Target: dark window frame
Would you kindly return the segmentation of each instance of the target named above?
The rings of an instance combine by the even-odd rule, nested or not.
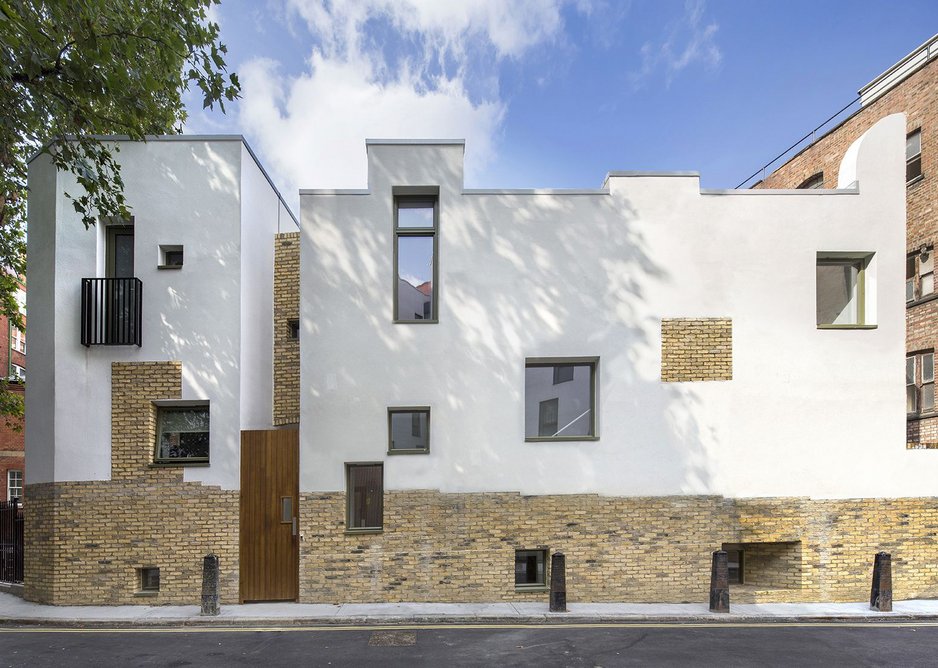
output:
[[[393,192],[393,248],[392,271],[393,282],[392,295],[392,320],[394,324],[439,324],[439,232],[440,200],[438,187],[394,187]],[[398,268],[400,238],[432,238],[432,261],[430,307],[432,317],[416,317],[412,319],[398,319],[399,307],[398,291],[400,278]],[[400,204],[431,204],[433,209],[433,227],[400,227],[398,223]]]
[[[288,339],[292,341],[299,341],[299,319],[288,319],[287,321]]]
[[[191,401],[165,400],[166,401],[153,401],[156,411],[156,431],[155,435],[152,465],[157,466],[205,466],[210,464],[211,442],[211,403],[203,400]],[[207,432],[209,436],[209,455],[204,457],[178,457],[174,458],[161,456],[160,445],[164,415],[168,413],[190,411],[203,408],[208,414],[208,427]]]
[[[430,450],[431,428],[431,406],[394,406],[387,409],[387,428],[388,432],[387,451],[387,455],[402,455],[417,454],[422,455],[429,454]],[[406,414],[407,412],[413,415],[422,414],[426,414],[426,438],[427,448],[393,448],[392,431],[392,416],[395,414]],[[410,432],[413,434],[413,424]]]
[[[377,533],[382,533],[384,529],[383,518],[384,498],[383,462],[373,461],[371,462],[346,462],[345,467],[346,489],[346,507],[345,532],[358,534]],[[380,518],[380,525],[374,526],[352,526],[352,521],[355,509],[354,504],[354,498],[352,482],[353,470],[367,467],[378,467],[381,471],[381,489],[378,495],[378,514]]]
[[[519,548],[514,550],[515,577],[514,586],[516,591],[522,592],[547,590],[549,579],[550,553],[549,548],[543,547],[533,548],[535,549]],[[527,582],[518,582],[518,572],[517,567],[519,555],[523,553],[532,553],[535,555],[540,555],[543,561],[543,581]],[[535,573],[537,568],[535,560]]]
[[[598,409],[599,401],[599,356],[585,356],[583,357],[533,357],[525,358],[525,374],[529,367],[584,366],[590,366],[590,434],[584,435],[546,437],[542,436],[529,436],[525,433],[524,442],[561,442],[594,441],[600,440],[599,431]],[[527,410],[528,396],[524,395],[523,410]]]
[[[137,569],[138,575],[138,593],[151,594],[157,594],[160,590],[161,580],[159,567],[149,566],[145,567],[141,567]],[[153,582],[152,577],[148,577],[148,574],[152,575],[155,571],[155,585]]]

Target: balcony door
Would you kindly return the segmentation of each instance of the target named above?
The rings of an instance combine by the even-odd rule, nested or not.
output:
[[[106,226],[106,278],[132,278],[134,274],[134,225],[123,225],[114,224]]]
[[[110,341],[127,340],[136,340],[136,330],[137,325],[135,309],[137,284],[134,280],[134,225],[111,224],[106,226],[106,277],[113,280],[107,281],[107,307],[111,316],[108,320],[110,332]]]

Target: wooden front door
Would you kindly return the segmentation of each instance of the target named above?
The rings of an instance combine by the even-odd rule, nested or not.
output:
[[[298,496],[299,462],[298,430],[265,430],[261,431],[241,431],[240,567],[240,602],[265,601],[296,601],[298,596]]]

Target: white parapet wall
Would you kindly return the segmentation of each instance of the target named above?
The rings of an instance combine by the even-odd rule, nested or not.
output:
[[[301,490],[344,490],[344,462],[384,461],[385,489],[438,489],[444,491],[519,491],[526,494],[809,496],[823,498],[933,495],[938,460],[924,451],[906,451],[904,395],[904,117],[896,115],[880,121],[846,157],[841,172],[853,174],[857,182],[838,190],[778,191],[701,191],[697,175],[610,173],[602,189],[591,191],[508,191],[463,189],[463,142],[369,142],[367,191],[301,191]],[[598,356],[597,441],[525,442],[525,359]],[[438,192],[439,324],[394,324],[392,310],[394,193],[415,188]],[[661,379],[661,322],[664,318],[730,318],[732,322],[732,381],[664,383]],[[867,329],[818,329],[816,322],[816,266],[819,253],[873,254],[866,275]],[[431,453],[404,457],[387,455],[387,407],[431,406]]]

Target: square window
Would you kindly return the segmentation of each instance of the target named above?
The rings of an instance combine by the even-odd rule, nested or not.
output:
[[[157,407],[157,440],[154,461],[160,463],[201,463],[209,461],[209,442],[210,410],[208,403],[192,405],[161,405]]]
[[[7,500],[11,501],[15,498],[22,500],[23,496],[23,474],[21,470],[7,470]]]
[[[865,274],[871,255],[853,256],[836,254],[829,256],[819,253],[816,264],[816,320],[818,327],[854,327],[866,325],[866,311]]]
[[[184,250],[182,245],[161,245],[159,246],[160,252],[160,261],[158,269],[177,269],[183,267],[184,255]]]
[[[596,440],[596,377],[598,358],[565,358],[561,359],[529,358],[525,366],[525,439],[529,441],[556,440]]]
[[[436,195],[395,196],[394,205],[394,249],[395,284],[393,296],[394,321],[400,323],[436,323],[438,267],[437,263],[438,199]]]
[[[383,465],[379,463],[348,463],[346,467],[347,489],[347,517],[346,530],[351,532],[356,531],[381,531],[383,527]]]
[[[547,549],[538,549],[536,550],[515,550],[515,588],[541,588],[546,587],[547,583],[546,575]]]
[[[146,567],[138,569],[139,592],[158,592],[160,589],[160,569],[157,567]]]
[[[906,157],[907,161],[907,170],[906,174],[907,182],[910,182],[922,176],[921,159],[921,131],[918,129],[907,135]]]
[[[425,454],[429,452],[430,425],[430,407],[393,407],[388,409],[388,419],[389,441],[388,454]]]

